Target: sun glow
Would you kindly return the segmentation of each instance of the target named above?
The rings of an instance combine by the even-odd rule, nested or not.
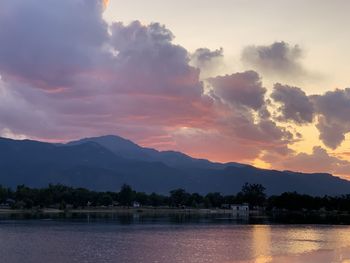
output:
[[[109,4],[109,0],[102,0],[104,9],[106,9],[107,8]]]

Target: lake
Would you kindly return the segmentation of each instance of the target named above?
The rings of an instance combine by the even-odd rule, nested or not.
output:
[[[115,215],[99,216],[86,214],[72,217],[40,217],[36,218],[0,217],[0,262],[54,263],[69,262],[128,262],[132,263],[141,262],[147,263],[156,262],[195,262],[202,263],[206,262],[225,263],[238,262],[245,263],[252,262],[256,263],[273,262],[335,262],[350,263],[350,227],[338,225],[272,224],[252,224],[244,220],[234,220],[224,217],[196,217],[192,219],[169,216],[140,216],[136,214],[126,216]]]

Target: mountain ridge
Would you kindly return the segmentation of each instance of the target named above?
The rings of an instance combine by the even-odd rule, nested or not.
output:
[[[326,173],[315,173],[309,174],[298,172],[262,169],[249,165],[234,163],[216,163],[203,159],[196,159],[180,152],[170,151],[158,151],[154,149],[142,147],[119,136],[110,135],[105,136],[86,138],[64,144],[55,144],[30,140],[19,140],[0,138],[0,184],[12,187],[23,184],[33,187],[43,187],[51,183],[60,183],[76,187],[84,187],[94,190],[118,190],[122,184],[127,183],[139,191],[168,194],[170,190],[183,187],[186,191],[204,194],[210,192],[220,192],[224,194],[233,194],[239,191],[244,182],[264,184],[268,194],[278,194],[288,191],[294,191],[314,195],[336,195],[350,193],[350,182]]]
[[[224,167],[237,165],[238,166],[248,166],[245,164],[241,164],[233,162],[223,163],[215,162],[205,159],[198,158],[194,158],[188,155],[178,151],[169,150],[163,151],[159,151],[155,149],[140,146],[130,140],[121,137],[116,135],[104,135],[104,136],[85,138],[79,140],[68,142],[67,145],[78,144],[86,142],[94,142],[99,144],[107,148],[116,154],[125,157],[127,156],[132,159],[137,159],[147,161],[158,161],[163,162],[170,166],[177,166],[185,167],[189,165],[196,163],[202,167],[205,166],[208,168],[224,168]],[[118,145],[119,148],[113,147],[113,139],[123,143],[122,147],[124,151],[122,154],[120,152],[120,145]],[[137,151],[137,153],[130,154],[131,150]],[[126,153],[125,151],[127,147],[128,148]],[[180,164],[180,160],[182,163]],[[185,161],[187,164],[186,166]]]

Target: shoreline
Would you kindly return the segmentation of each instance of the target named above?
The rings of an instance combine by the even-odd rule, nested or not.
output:
[[[64,210],[56,208],[42,208],[22,209],[0,208],[0,214],[3,213],[136,213],[134,212],[141,213],[148,212],[161,213],[165,212],[170,213],[182,213],[205,214],[230,214],[235,213],[232,209],[206,208],[184,208],[144,207],[135,208],[131,207],[119,207],[107,208],[99,207],[95,208],[89,207],[91,208],[80,208],[64,209]],[[350,216],[350,212],[338,211],[295,211],[270,211],[254,210],[250,210],[249,213],[250,216],[263,215],[295,215],[318,216],[327,216],[331,215],[338,216]]]
[[[205,208],[180,208],[148,207],[141,207],[137,208],[129,207],[120,207],[106,208],[100,207],[94,208],[90,207],[90,208],[63,209],[51,208],[44,208],[22,209],[0,208],[0,214],[5,213],[72,213],[136,213],[145,213],[149,212],[158,213],[175,213],[188,214],[186,213],[195,214],[234,214],[235,212],[231,209],[223,209],[219,208],[215,209]],[[271,211],[253,210],[249,210],[249,216],[270,215],[293,215],[316,216],[350,216],[350,212],[338,211],[312,211],[314,210],[306,211]],[[241,216],[246,214],[242,213]]]
[[[172,208],[129,208],[119,207],[117,208],[98,208],[76,209],[68,209],[62,210],[53,208],[33,209],[0,209],[0,214],[34,214],[38,213],[45,214],[62,214],[69,213],[73,214],[82,213],[103,213],[108,214],[106,213],[129,214],[139,213],[158,214],[197,214],[201,215],[210,214],[232,214],[232,209],[202,209],[190,208],[186,209]]]
[[[320,225],[350,225],[350,214],[336,211],[319,212],[315,211],[258,211],[252,210],[247,214],[236,214],[232,209],[211,209],[189,208],[182,209],[180,208],[152,208],[148,207],[134,208],[133,207],[93,208],[92,207],[81,209],[72,209],[60,210],[55,208],[33,209],[12,209],[0,208],[0,221],[4,219],[36,219],[83,218],[87,216],[98,219],[117,218],[115,217],[125,218],[129,217],[134,218],[134,222],[137,223],[138,218],[163,218],[167,217],[170,220],[178,220],[182,222],[187,222],[203,219],[211,220],[211,222],[227,222],[249,224],[284,224],[289,225],[293,224]]]

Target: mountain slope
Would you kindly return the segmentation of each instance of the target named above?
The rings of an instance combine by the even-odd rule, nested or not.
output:
[[[105,136],[91,139],[85,139],[63,145],[59,145],[27,140],[22,141],[0,138],[0,184],[13,187],[22,184],[34,187],[43,187],[50,183],[60,183],[77,187],[85,187],[96,190],[118,190],[123,183],[128,183],[138,191],[155,192],[165,194],[176,188],[183,188],[190,192],[197,192],[203,194],[210,192],[220,192],[226,194],[233,194],[239,191],[241,187],[245,182],[262,184],[266,187],[268,194],[277,194],[287,191],[295,191],[315,195],[333,195],[350,193],[350,182],[327,174],[308,174],[260,169],[247,165],[242,165],[234,163],[222,164],[212,163],[207,160],[198,160],[177,152],[159,152],[155,150],[141,147],[131,142],[115,136]]]
[[[188,169],[191,168],[224,169],[228,166],[244,166],[246,165],[235,163],[229,163],[225,164],[212,162],[204,159],[199,159],[193,158],[183,153],[174,151],[158,151],[154,149],[139,146],[131,141],[118,136],[112,135],[106,135],[106,136],[86,138],[76,141],[69,142],[67,145],[76,145],[88,142],[93,142],[97,143],[106,148],[117,155],[125,158],[145,161],[152,162],[161,162],[171,167]]]

